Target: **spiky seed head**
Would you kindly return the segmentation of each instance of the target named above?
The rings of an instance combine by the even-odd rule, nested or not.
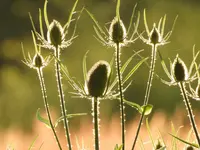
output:
[[[109,30],[110,39],[111,43],[116,43],[114,44],[119,43],[123,43],[121,44],[125,43],[126,37],[127,36],[126,29],[122,21],[122,20],[117,17],[116,17],[112,20]]]
[[[160,43],[161,41],[161,36],[157,28],[156,27],[155,23],[154,26],[151,32],[150,33],[150,38],[149,36],[150,39],[149,40],[151,44],[155,45]]]
[[[186,150],[195,150],[192,146],[188,146],[187,148],[186,146]]]
[[[85,86],[86,91],[89,96],[95,97],[99,97],[103,96],[106,90],[111,71],[109,63],[105,61],[97,61],[99,62],[95,63],[89,71],[87,76],[87,80]]]
[[[164,144],[160,142],[162,141],[159,140],[158,139],[155,147],[155,150],[159,150],[160,148],[164,147]]]
[[[33,58],[33,65],[34,67],[39,69],[44,67],[44,60],[42,56],[39,54],[37,52]]]
[[[173,77],[176,82],[180,82],[188,80],[189,76],[188,75],[188,70],[185,64],[178,56],[179,55],[177,55],[172,65],[172,73]]]
[[[49,43],[55,47],[58,47],[60,44],[61,46],[61,44],[63,40],[63,35],[64,35],[63,33],[64,31],[61,25],[58,21],[54,20],[53,20],[49,26],[49,28],[47,34],[47,39]]]

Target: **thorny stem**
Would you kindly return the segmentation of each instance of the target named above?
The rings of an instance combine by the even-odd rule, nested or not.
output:
[[[190,102],[189,101],[188,97],[186,93],[185,84],[184,82],[180,82],[179,85],[181,91],[183,96],[183,100],[186,106],[186,108],[188,112],[188,116],[190,120],[191,125],[195,134],[199,147],[200,147],[200,140],[199,135],[195,121],[191,106]]]
[[[94,97],[92,100],[92,108],[93,122],[94,127],[93,131],[95,143],[94,148],[95,146],[95,150],[99,150],[99,146],[100,148],[99,143],[99,102],[98,98]]]
[[[68,144],[69,150],[72,150],[72,144],[71,146],[70,135],[69,130],[68,119],[66,118],[67,114],[66,108],[65,105],[64,94],[62,86],[61,75],[60,70],[60,66],[57,60],[55,60],[56,73],[57,83],[58,89],[60,100],[60,104],[63,118],[65,133]],[[60,48],[57,47],[55,51],[55,55],[58,60],[60,60]]]
[[[46,110],[46,114],[47,114],[50,125],[54,135],[54,137],[60,150],[62,150],[62,148],[57,135],[56,132],[55,128],[52,122],[51,116],[49,108],[49,105],[47,99],[46,86],[45,86],[43,74],[42,69],[39,69],[38,67],[37,71],[40,83],[43,96],[44,104]]]
[[[158,45],[153,45],[152,48],[152,56],[150,69],[149,74],[147,85],[146,90],[144,102],[143,106],[144,104],[144,106],[148,104],[150,92],[152,84],[154,73],[156,60],[157,46]],[[134,150],[135,144],[136,146],[137,139],[139,135],[139,134],[142,124],[144,118],[145,110],[142,113],[142,114],[140,118],[139,124],[137,129],[136,134],[132,148],[132,150]]]
[[[116,61],[116,67],[118,79],[118,86],[120,94],[120,111],[121,115],[120,113],[121,121],[121,130],[122,140],[121,138],[122,142],[122,150],[125,150],[125,111],[124,113],[125,109],[125,108],[123,100],[124,96],[123,92],[122,77],[120,70],[121,70],[121,64],[120,57],[121,53],[120,51],[120,47],[119,43],[116,43],[116,49],[115,51],[116,59],[115,63]]]

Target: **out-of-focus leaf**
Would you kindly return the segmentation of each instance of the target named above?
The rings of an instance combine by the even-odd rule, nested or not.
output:
[[[86,113],[78,113],[74,114],[68,114],[66,117],[67,119],[79,116],[83,116],[88,114]],[[64,118],[64,116],[62,116],[58,118],[55,123],[54,127],[57,127],[58,123],[62,121]]]
[[[122,149],[122,145],[120,146],[119,147],[117,143],[114,149],[115,150],[121,150]]]
[[[184,143],[196,148],[200,148],[199,147],[196,143],[191,143],[178,137],[174,135],[169,133],[169,134],[178,140]]]
[[[40,113],[40,109],[39,107],[36,113],[36,116],[39,121],[43,123],[48,127],[51,128],[50,124],[48,119],[43,118]]]
[[[38,137],[38,134],[35,138],[35,140],[34,138],[29,148],[27,149],[30,150],[33,148],[36,141]]]
[[[143,111],[145,111],[144,114],[145,116],[149,115],[152,111],[153,107],[153,105],[149,104],[142,106],[140,110],[142,111],[140,112],[142,115]]]
[[[140,105],[136,103],[128,101],[124,99],[123,102],[130,106],[134,108],[140,112],[142,112],[142,109]]]

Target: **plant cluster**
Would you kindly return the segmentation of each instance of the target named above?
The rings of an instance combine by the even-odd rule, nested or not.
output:
[[[162,46],[169,43],[169,39],[172,33],[174,26],[172,28],[167,34],[165,31],[166,15],[159,20],[158,24],[154,23],[152,28],[150,31],[146,18],[146,11],[144,8],[143,19],[144,17],[145,32],[140,33],[138,29],[140,17],[139,11],[135,23],[134,20],[136,6],[134,6],[128,29],[124,24],[120,15],[120,0],[117,0],[116,9],[116,14],[111,23],[109,28],[104,30],[99,24],[91,12],[85,8],[80,11],[76,11],[78,0],[75,1],[67,21],[63,27],[60,22],[56,20],[49,21],[47,10],[47,0],[45,1],[43,11],[39,8],[39,27],[40,31],[37,31],[33,20],[30,13],[29,14],[33,29],[31,32],[36,55],[32,58],[29,53],[26,57],[22,43],[22,47],[24,59],[23,61],[27,66],[36,70],[38,75],[44,102],[44,104],[48,119],[43,118],[40,114],[39,109],[37,112],[37,118],[48,126],[52,130],[59,149],[64,149],[61,144],[58,136],[56,132],[56,128],[59,122],[63,121],[66,139],[66,143],[65,148],[72,150],[73,148],[71,140],[69,122],[69,118],[76,116],[85,115],[85,113],[69,114],[66,108],[66,101],[62,84],[62,74],[66,77],[69,84],[73,89],[71,94],[80,98],[85,98],[91,101],[93,121],[94,147],[95,150],[100,150],[100,133],[99,104],[103,99],[118,100],[120,108],[121,128],[121,143],[115,145],[114,150],[123,150],[127,149],[126,147],[125,106],[128,105],[136,109],[140,114],[140,119],[138,123],[138,127],[133,140],[132,150],[134,150],[144,118],[148,116],[152,111],[153,105],[149,104],[149,99],[155,71],[156,59],[158,52],[161,59],[161,64],[166,74],[169,78],[170,82],[164,80],[160,78],[163,83],[169,85],[178,85],[184,101],[191,125],[196,137],[196,141],[193,143],[180,138],[174,133],[171,134],[173,138],[183,142],[187,145],[187,149],[200,148],[200,139],[189,99],[191,98],[196,100],[200,100],[200,81],[199,66],[196,62],[199,52],[195,53],[195,47],[193,50],[193,60],[188,70],[183,60],[177,55],[173,62],[170,61],[170,72],[167,68],[166,65],[159,52],[158,47]],[[67,68],[61,61],[62,51],[70,46],[74,42],[77,37],[76,32],[76,27],[82,12],[86,12],[94,23],[94,30],[96,33],[96,39],[105,46],[110,47],[114,49],[114,59],[109,63],[104,60],[97,61],[87,72],[86,55],[84,56],[83,63],[83,72],[84,84],[77,81],[71,76]],[[137,69],[144,63],[149,64],[145,61],[149,58],[142,58],[139,51],[134,54],[122,65],[121,57],[124,46],[129,45],[131,46],[136,40],[140,40],[152,47],[149,68],[149,75],[143,105],[141,106],[131,101],[125,100],[124,96],[126,89],[132,84],[129,80]],[[57,83],[58,94],[60,101],[61,118],[60,116],[54,124],[50,112],[43,72],[43,69],[48,66],[53,59],[55,63],[55,79]],[[126,74],[124,73],[127,67],[135,56],[140,56],[142,59]],[[156,143],[152,140],[153,148],[161,150],[167,149],[167,146],[161,138]],[[73,33],[70,38],[68,31],[72,21],[75,21],[75,24]],[[42,55],[42,48],[49,49],[50,53],[48,57],[44,58]],[[196,89],[193,89],[191,83],[197,80],[198,82]],[[112,65],[115,63],[116,76],[113,75]],[[148,119],[146,119],[146,124],[150,137],[151,135],[148,123]],[[44,20],[47,31],[48,32],[44,33],[43,18]],[[78,14],[78,18],[74,18],[74,14]],[[146,33],[146,38],[143,34]],[[172,149],[177,149],[176,146]],[[176,18],[174,22],[175,25]]]

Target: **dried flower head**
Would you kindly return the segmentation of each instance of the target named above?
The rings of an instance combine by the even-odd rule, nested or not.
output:
[[[196,73],[192,74],[193,72],[194,64],[197,57],[197,55],[194,57],[192,62],[189,68],[189,72],[185,64],[182,59],[180,59],[178,55],[177,55],[170,67],[172,69],[169,71],[168,72],[167,68],[164,68],[164,70],[166,74],[169,78],[172,81],[168,82],[162,79],[161,80],[162,82],[170,86],[171,85],[176,85],[180,82],[184,82],[189,83],[196,79]]]
[[[112,20],[109,30],[109,34],[110,42],[111,45],[119,43],[124,44],[122,43],[126,43],[126,29],[121,19],[120,19],[116,17]]]
[[[161,142],[158,138],[156,145],[155,146],[155,150],[158,150],[165,147],[163,142]]]
[[[89,71],[88,74],[87,80],[85,84],[85,90],[87,94],[93,97],[100,97],[104,95],[107,88],[108,83],[109,81],[111,69],[110,70],[110,65],[105,61],[100,61],[96,63],[95,63]]]
[[[117,8],[117,12],[115,17],[114,18],[111,22],[111,23],[108,30],[107,28],[105,32],[101,26],[100,26],[98,22],[94,17],[89,11],[85,9],[88,14],[91,18],[95,24],[94,27],[94,29],[96,33],[96,39],[102,43],[104,45],[111,47],[115,47],[118,42],[121,45],[119,46],[124,46],[130,43],[132,43],[138,38],[135,38],[136,32],[137,34],[137,30],[139,23],[140,14],[138,11],[138,16],[136,21],[137,22],[133,23],[133,19],[136,6],[135,4],[135,6],[133,9],[133,10],[129,25],[127,31],[123,22],[120,18],[119,13],[119,8]],[[134,29],[131,35],[130,34],[132,26],[134,26]]]
[[[55,20],[54,19],[50,25],[49,24],[49,29],[47,33],[47,39],[48,43],[54,46],[55,47],[57,47],[61,45],[64,41],[65,36],[64,34],[64,30],[59,22]]]
[[[172,65],[172,68],[171,73],[173,76],[173,80],[177,82],[180,82],[187,81],[189,77],[188,72],[188,70],[185,64],[178,56],[179,55],[177,55]]]
[[[192,146],[188,146],[184,149],[187,150],[195,150]]]
[[[45,57],[47,58],[43,58],[42,54],[41,56],[40,46],[38,50],[38,46],[37,48],[35,37],[33,32],[32,31],[32,36],[34,44],[35,50],[35,54],[33,58],[31,58],[30,53],[28,53],[28,57],[27,58],[24,52],[23,44],[21,44],[23,55],[24,58],[23,63],[30,67],[31,68],[38,70],[38,69],[40,70],[47,66],[51,60],[51,57],[49,56]]]
[[[139,36],[143,42],[149,45],[154,46],[164,45],[170,42],[167,40],[169,39],[172,33],[177,17],[176,18],[172,27],[171,31],[169,31],[164,37],[164,32],[166,19],[166,15],[162,18],[160,18],[158,25],[157,27],[155,22],[153,25],[153,27],[151,31],[149,29],[146,18],[146,11],[144,8],[144,22],[147,35],[147,38],[143,38],[145,37],[141,34]]]
[[[71,36],[68,40],[66,36],[68,32],[68,29],[72,20],[72,17],[74,13],[77,3],[77,1],[75,2],[72,10],[68,18],[69,18],[65,25],[63,27],[60,22],[54,19],[53,21],[49,23],[47,9],[47,3],[48,1],[46,0],[44,6],[44,19],[47,30],[46,36],[45,36],[44,33],[42,20],[42,16],[41,9],[39,9],[39,17],[40,33],[36,31],[36,29],[34,23],[30,14],[29,13],[30,18],[33,28],[33,30],[37,38],[40,42],[40,46],[46,48],[53,50],[56,50],[57,48],[61,49],[66,48],[71,45],[73,39],[76,38],[75,34],[77,22],[78,20],[77,18],[76,22],[72,36]]]

